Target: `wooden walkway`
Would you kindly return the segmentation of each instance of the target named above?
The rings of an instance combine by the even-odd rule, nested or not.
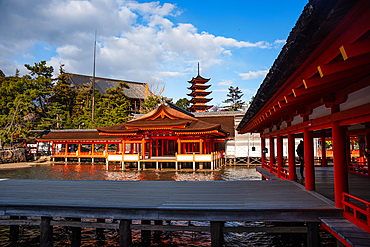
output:
[[[0,183],[0,216],[10,216],[10,220],[6,220],[0,223],[9,225],[36,224],[41,225],[41,235],[40,246],[52,246],[52,225],[58,224],[51,218],[56,217],[110,219],[119,219],[120,246],[130,246],[131,240],[131,229],[137,229],[137,225],[132,225],[131,220],[135,219],[144,221],[153,220],[159,221],[166,220],[211,221],[210,227],[198,231],[211,231],[211,246],[222,246],[223,232],[228,231],[250,231],[254,229],[225,229],[223,225],[224,221],[258,221],[281,222],[306,222],[307,226],[305,230],[282,228],[277,232],[295,232],[307,233],[308,246],[316,246],[318,239],[318,226],[320,217],[339,217],[343,210],[335,208],[331,201],[315,192],[308,192],[300,185],[294,182],[278,180],[270,181],[223,181],[201,182],[129,181],[85,181],[51,180],[10,180],[2,179]],[[35,223],[20,220],[18,216],[32,216],[41,217],[41,221]],[[96,227],[106,228],[111,227],[106,224],[95,223]],[[73,222],[70,226],[81,227],[82,222]],[[154,229],[151,225],[145,226],[141,229]],[[273,230],[265,228],[266,232]]]
[[[306,191],[296,183],[287,181],[245,181],[183,182],[139,181],[135,182],[127,181],[93,181],[31,180],[24,179],[20,180],[0,180],[0,215],[19,216],[40,216],[49,215],[53,217],[109,218],[124,219],[161,220],[186,220],[229,221],[318,221],[318,217],[331,216],[338,216],[342,211],[336,209],[331,201],[316,193]]]
[[[370,247],[370,234],[355,225],[342,216],[340,217],[320,217],[323,227],[336,237],[344,246],[363,247]],[[328,167],[315,167],[315,191],[334,202],[335,199],[334,194],[334,169],[332,165]],[[349,193],[366,201],[370,201],[370,178],[365,176],[351,173],[348,173]],[[274,180],[279,180],[275,175],[263,168],[257,168],[261,175],[268,179]],[[299,168],[295,171],[300,180]]]

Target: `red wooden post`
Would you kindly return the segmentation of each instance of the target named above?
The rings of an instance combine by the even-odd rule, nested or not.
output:
[[[178,150],[178,154],[181,154],[181,143],[180,139],[177,139]]]
[[[307,127],[304,130],[304,152],[305,172],[305,184],[306,190],[310,191],[314,191],[315,189],[315,181],[314,160],[313,141],[313,137],[312,132],[309,131]]]
[[[156,139],[156,155],[158,158],[158,148],[159,150],[158,145],[158,139]]]
[[[278,177],[281,178],[281,172],[283,165],[283,140],[281,136],[279,135],[277,135],[277,156],[278,172]]]
[[[145,158],[146,146],[146,142],[144,136],[142,139],[142,157],[143,161]]]
[[[152,139],[150,139],[149,148],[149,156],[152,157],[152,150],[153,146]]]
[[[335,201],[335,206],[339,208],[343,208],[342,200],[342,196],[343,192],[348,192],[348,176],[346,154],[346,142],[345,138],[346,136],[344,127],[339,126],[339,122],[332,122],[332,135],[333,149],[334,171],[334,179]]]
[[[162,138],[161,143],[161,156],[165,155],[164,154],[164,141]]]
[[[270,139],[269,143],[270,149],[270,171],[272,174],[272,170],[274,163],[274,139],[271,135],[269,138]]]
[[[262,167],[263,167],[265,163],[265,159],[266,155],[264,152],[265,144],[265,138],[263,137],[261,137],[261,163]]]
[[[295,156],[295,139],[290,131],[289,133],[288,131],[288,154],[289,172],[289,180],[291,181],[295,181],[296,179],[296,175]]]
[[[166,150],[167,154],[166,152],[167,156],[169,153],[169,141],[167,138],[166,146]]]

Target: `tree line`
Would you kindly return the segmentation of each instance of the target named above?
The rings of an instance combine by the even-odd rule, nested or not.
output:
[[[46,61],[42,61],[33,65],[24,64],[30,73],[23,76],[19,76],[19,70],[16,71],[14,76],[6,76],[0,69],[0,145],[6,143],[11,143],[17,140],[27,140],[35,136],[33,130],[66,129],[91,129],[99,127],[109,126],[125,122],[129,119],[130,102],[128,98],[124,93],[123,88],[130,88],[126,83],[120,82],[113,88],[108,88],[105,94],[100,93],[99,90],[95,89],[94,121],[92,121],[92,103],[93,87],[92,83],[82,85],[72,86],[68,77],[61,64],[58,75],[53,79],[54,67],[46,65]],[[234,88],[231,85],[227,98],[223,103],[229,103],[228,110],[235,111],[243,108],[246,103],[240,100],[243,95],[241,91],[238,87]],[[152,92],[142,104],[142,113],[146,113],[154,109],[164,98],[161,94],[164,88],[157,94]],[[175,104],[184,109],[189,111],[190,103],[186,98],[178,100]],[[211,110],[218,111],[221,107],[217,105]]]
[[[129,117],[130,102],[122,90],[129,87],[126,83],[120,82],[116,87],[106,90],[106,94],[102,94],[95,88],[95,104],[94,121],[92,121],[92,83],[85,85],[72,86],[61,64],[57,77],[53,79],[54,70],[52,66],[47,66],[45,60],[31,66],[27,64],[25,66],[29,71],[28,75],[20,76],[17,69],[14,76],[6,76],[0,69],[0,139],[3,144],[13,142],[17,139],[27,139],[33,136],[30,130],[67,129],[90,129],[118,124],[126,121]]]

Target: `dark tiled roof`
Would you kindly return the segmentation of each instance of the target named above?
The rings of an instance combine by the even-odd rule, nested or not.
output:
[[[113,87],[117,86],[120,81],[125,82],[129,87],[128,89],[126,88],[123,89],[126,96],[131,99],[146,99],[147,97],[145,83],[138,82],[134,82],[123,80],[118,80],[103,78],[95,77],[95,88],[99,90],[100,93],[105,94],[106,89],[111,88],[115,88]],[[90,76],[67,73],[68,78],[70,79],[73,85],[82,85],[92,83],[93,78]]]
[[[266,76],[246,114],[237,128],[238,132],[255,116],[282,85],[309,56],[325,37],[348,12],[358,0],[342,0],[334,1],[310,0],[304,9],[295,26],[292,30],[285,45]]]
[[[211,116],[207,117],[195,116],[202,121],[209,123],[216,124],[220,124],[222,129],[226,132],[230,133],[229,134],[229,137],[233,137],[235,136],[234,121],[234,116]]]
[[[37,139],[40,141],[46,141],[65,140],[101,140],[120,139],[120,137],[101,136],[97,130],[81,130],[75,129],[77,130],[53,130],[49,133],[41,138]]]

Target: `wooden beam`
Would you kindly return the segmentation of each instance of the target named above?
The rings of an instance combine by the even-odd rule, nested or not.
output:
[[[211,247],[222,247],[223,245],[224,240],[223,237],[223,227],[224,223],[219,221],[211,221],[210,224],[211,224],[210,228],[211,234]]]
[[[370,52],[370,39],[364,39],[362,40],[358,40],[352,43],[350,43],[343,45],[339,48],[341,54],[343,58],[343,60],[348,60],[346,59],[350,58],[364,54]]]
[[[53,227],[50,225],[51,217],[41,217],[40,230],[40,247],[52,247],[53,245]]]
[[[122,219],[120,221],[119,227],[120,243],[120,247],[131,247],[132,245],[132,239],[131,230],[130,225],[131,227],[132,220]]]

